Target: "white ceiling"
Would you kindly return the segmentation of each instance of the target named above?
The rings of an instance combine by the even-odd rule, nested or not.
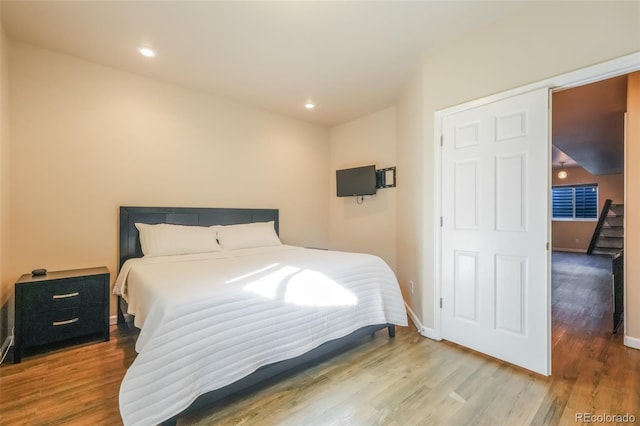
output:
[[[367,1],[355,2],[311,1],[255,2],[233,1],[224,2],[202,1],[2,1],[2,22],[8,37],[93,61],[113,67],[194,88],[322,125],[333,126],[393,105],[411,74],[415,72],[424,54],[473,29],[512,13],[529,1]],[[144,58],[136,51],[141,44],[157,50],[157,58]],[[306,110],[303,106],[309,99],[318,105],[314,110]]]

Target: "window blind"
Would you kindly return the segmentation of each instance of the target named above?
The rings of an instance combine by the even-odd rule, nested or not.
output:
[[[578,219],[597,219],[598,209],[598,189],[597,184],[590,184],[588,185],[577,185],[557,186],[552,188],[552,218],[569,220]]]

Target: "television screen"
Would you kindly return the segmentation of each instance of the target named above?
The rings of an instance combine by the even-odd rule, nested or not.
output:
[[[336,171],[337,196],[342,197],[352,196],[371,195],[376,193],[376,172],[375,165],[371,165],[361,167],[339,170]]]

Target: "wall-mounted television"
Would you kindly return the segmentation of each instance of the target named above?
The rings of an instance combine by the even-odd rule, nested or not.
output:
[[[338,170],[336,172],[337,196],[342,197],[355,196],[372,195],[376,193],[376,171],[375,164],[361,167]]]

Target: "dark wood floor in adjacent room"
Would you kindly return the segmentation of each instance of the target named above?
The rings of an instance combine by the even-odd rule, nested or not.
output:
[[[621,335],[611,335],[610,283],[606,278],[609,259],[554,252],[553,275],[553,375],[549,379],[478,354],[450,343],[433,341],[420,336],[413,327],[399,328],[395,339],[390,340],[384,332],[347,353],[248,395],[221,403],[181,420],[182,425],[238,424],[257,425],[473,425],[576,424],[576,413],[609,414],[633,414],[640,423],[640,351],[623,347]],[[70,348],[27,358],[20,364],[3,364],[0,368],[0,425],[26,425],[116,425],[121,423],[118,408],[118,389],[126,369],[134,359],[135,332],[112,327],[112,341]]]

